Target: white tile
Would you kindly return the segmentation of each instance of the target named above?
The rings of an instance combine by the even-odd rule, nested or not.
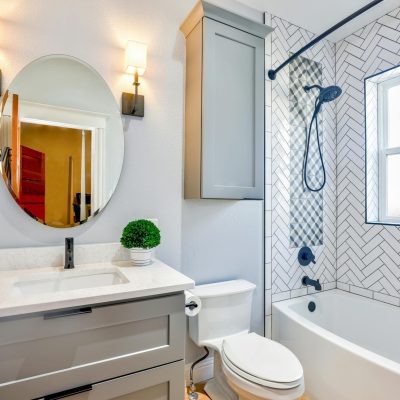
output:
[[[290,291],[285,291],[287,292],[274,293],[272,296],[272,302],[276,302],[285,300],[290,299]]]
[[[265,134],[265,157],[268,158],[272,158],[272,133],[268,131],[266,131]]]
[[[272,259],[272,241],[271,237],[266,237],[265,240],[265,262],[267,263],[271,263]]]
[[[271,211],[272,209],[272,185],[266,185],[265,188],[265,210],[267,211]]]
[[[341,282],[337,282],[337,288],[341,290],[349,292],[350,290],[349,284],[346,284]]]
[[[272,55],[272,38],[270,34],[266,39],[265,42],[265,51],[266,55]],[[266,63],[266,67],[268,66]]]
[[[265,130],[269,132],[273,131],[272,130],[272,116],[271,107],[267,106],[265,108]]]
[[[269,290],[265,290],[265,315],[271,315],[272,311],[271,307],[272,305],[272,294],[270,288]]]
[[[373,292],[370,290],[363,288],[351,285],[350,286],[350,292],[361,296],[372,298],[373,296]]]
[[[265,83],[265,106],[270,107],[272,106],[272,82],[267,80]]]
[[[336,288],[336,282],[327,282],[329,283],[325,283],[321,286],[323,286],[323,290],[331,290]]]
[[[271,289],[272,285],[272,264],[270,263],[266,263],[265,266],[265,288],[266,290]]]
[[[272,181],[272,175],[271,177],[272,169],[272,161],[270,158],[266,158],[265,161],[265,181],[266,185],[271,185]]]
[[[272,315],[270,315],[265,317],[265,337],[271,339],[272,337]]]
[[[272,59],[271,55],[267,54],[265,56],[265,62],[266,76],[266,80],[269,81],[269,79],[267,73],[270,68],[271,70],[272,63]],[[266,47],[266,52],[267,50],[267,45]]]
[[[313,294],[320,293],[320,291],[317,291],[314,287],[310,286],[308,286],[307,289],[307,293],[309,294]]]
[[[307,288],[299,288],[301,289],[297,289],[291,290],[291,298],[293,298],[303,296],[308,294]]]
[[[265,236],[272,236],[272,211],[265,211]]]
[[[376,292],[374,292],[374,299],[379,301],[391,304],[396,306],[400,306],[400,298],[387,295],[382,293]]]

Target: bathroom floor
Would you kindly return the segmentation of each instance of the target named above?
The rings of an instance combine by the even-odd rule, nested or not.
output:
[[[197,388],[198,393],[201,393],[198,400],[207,400],[211,399],[205,394],[204,389],[205,383],[201,383],[196,385],[196,390]],[[300,400],[311,400],[310,398],[306,396],[302,396]],[[189,398],[187,394],[185,400],[189,400]]]
[[[204,389],[205,383],[201,383],[196,385],[196,391],[197,389],[198,393],[201,393],[198,400],[209,400],[209,397],[205,394]],[[187,394],[185,400],[189,400],[189,398]]]

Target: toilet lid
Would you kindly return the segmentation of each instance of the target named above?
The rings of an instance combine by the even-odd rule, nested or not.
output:
[[[301,383],[303,376],[303,370],[301,364],[293,353],[288,349],[279,343],[260,336],[254,333],[249,334],[234,336],[224,340],[222,347],[223,356],[234,368],[235,372],[243,377],[256,383],[271,387],[277,387],[273,383],[283,384],[288,387],[294,387]]]

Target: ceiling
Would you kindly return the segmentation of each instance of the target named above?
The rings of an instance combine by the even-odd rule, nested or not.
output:
[[[368,4],[371,0],[238,0],[241,2],[260,11],[267,11],[288,21],[304,28],[316,34],[321,33],[357,10]],[[400,0],[384,0],[384,1],[330,35],[328,39],[335,42],[344,38],[367,24],[400,6]]]

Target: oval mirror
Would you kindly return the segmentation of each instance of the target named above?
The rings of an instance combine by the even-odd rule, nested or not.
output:
[[[122,121],[118,106],[112,93],[105,81],[95,70],[85,63],[72,57],[55,55],[41,58],[29,64],[17,75],[4,95],[1,106],[0,135],[0,163],[3,180],[17,203],[29,216],[46,225],[59,228],[64,228],[77,226],[93,218],[107,205],[117,185],[122,167],[124,151],[124,141]]]

